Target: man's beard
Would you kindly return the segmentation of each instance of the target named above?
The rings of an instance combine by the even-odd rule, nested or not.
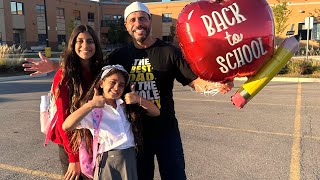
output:
[[[142,29],[147,33],[145,34],[147,35],[136,38],[134,35],[135,29],[134,31],[132,35],[131,35],[133,38],[134,39],[138,42],[141,43],[143,43],[149,35],[151,30],[149,29],[151,28],[145,27],[139,27],[136,29]]]

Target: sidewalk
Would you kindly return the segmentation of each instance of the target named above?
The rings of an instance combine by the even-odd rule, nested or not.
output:
[[[270,81],[277,82],[316,82],[320,83],[320,78],[300,78],[282,77],[275,77]],[[48,76],[47,72],[46,74],[35,76],[32,77],[28,75],[18,76],[4,77],[0,77],[0,82],[6,81],[21,80],[35,78]],[[244,81],[248,80],[247,79],[246,77],[241,77],[243,78],[235,78],[235,80]]]
[[[302,78],[286,77],[275,77],[270,81],[275,82],[316,82],[320,83],[320,78]],[[247,79],[246,77],[242,77],[240,78],[235,78],[235,80],[244,81],[248,80]]]
[[[48,76],[48,73],[44,73],[46,74],[43,74],[31,77],[32,76],[26,75],[16,76],[4,77],[0,77],[0,82],[7,81],[22,80],[34,78],[44,77]]]

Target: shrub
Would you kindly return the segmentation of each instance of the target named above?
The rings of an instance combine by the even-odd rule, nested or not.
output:
[[[286,65],[279,71],[279,74],[287,74],[289,72],[289,68],[288,64],[284,64]]]
[[[306,61],[308,60],[304,59],[292,59],[286,64],[287,72],[288,74],[292,74],[301,75],[312,74],[315,68],[315,67],[313,63],[315,62],[311,60]]]
[[[0,71],[1,73],[6,72],[10,72],[23,71],[23,67],[21,66],[24,60],[22,54],[26,51],[20,47],[22,46],[18,46],[18,47],[15,45],[9,46],[6,44],[4,45],[0,45]]]

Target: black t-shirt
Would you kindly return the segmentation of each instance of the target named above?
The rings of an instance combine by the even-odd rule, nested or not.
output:
[[[152,46],[145,49],[138,49],[134,47],[133,43],[131,43],[127,46],[113,51],[108,58],[108,64],[118,64],[123,65],[130,75],[130,82],[136,82],[136,92],[141,96],[153,102],[160,108],[160,116],[156,117],[151,117],[147,116],[143,118],[143,133],[145,138],[157,136],[178,131],[178,124],[175,115],[173,97],[173,92],[174,78],[183,85],[187,85],[198,77],[192,72],[192,71],[187,63],[184,59],[180,49],[166,43],[158,39]]]

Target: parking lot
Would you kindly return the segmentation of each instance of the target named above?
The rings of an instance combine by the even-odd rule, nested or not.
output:
[[[320,87],[318,82],[291,82],[285,81],[271,82],[242,109],[237,109],[230,100],[230,96],[240,87],[243,81],[235,81],[235,86],[231,92],[225,95],[219,94],[215,96],[206,96],[191,91],[189,87],[183,87],[177,83],[174,89],[175,106],[183,142],[186,165],[186,173],[189,180],[237,179],[320,179],[320,123],[319,119],[320,111]],[[44,135],[40,133],[39,116],[39,97],[50,89],[52,76],[32,79],[0,82],[0,169],[1,179],[57,179],[61,177],[56,145],[50,143],[48,147],[43,147]],[[157,172],[155,180],[160,178]]]

